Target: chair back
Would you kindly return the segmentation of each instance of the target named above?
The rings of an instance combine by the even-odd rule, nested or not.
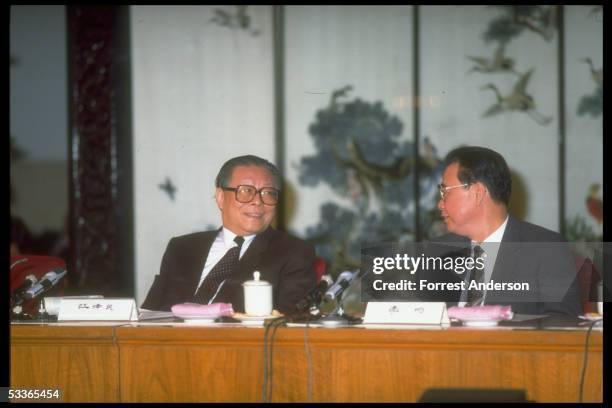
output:
[[[317,286],[321,279],[322,277],[325,273],[327,268],[327,264],[325,260],[323,258],[317,257],[316,257],[314,265],[314,269],[316,274],[316,280]]]
[[[600,278],[599,274],[596,270],[591,260],[575,253],[574,256],[580,289],[580,297],[583,314],[592,313],[597,313],[597,288]]]

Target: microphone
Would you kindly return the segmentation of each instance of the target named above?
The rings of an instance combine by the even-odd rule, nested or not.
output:
[[[11,298],[12,302],[16,305],[23,303],[24,299],[24,292],[28,289],[38,281],[37,277],[33,273],[26,276],[24,281],[13,293]]]
[[[321,280],[317,286],[309,291],[305,298],[300,301],[296,306],[296,309],[301,312],[309,309],[313,306],[317,306],[321,303],[323,295],[327,289],[334,281],[327,275],[322,275]]]
[[[31,299],[36,297],[42,293],[48,290],[58,282],[67,272],[66,270],[56,269],[45,274],[41,280],[36,284],[25,292],[25,299]]]
[[[329,288],[325,294],[325,299],[329,301],[338,298],[342,293],[358,275],[359,271],[352,272],[346,271],[340,274],[337,279],[335,283]]]

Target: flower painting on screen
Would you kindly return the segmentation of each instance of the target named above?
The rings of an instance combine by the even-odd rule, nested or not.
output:
[[[377,242],[415,239],[415,227],[414,174],[415,166],[419,165],[420,212],[422,235],[426,236],[436,220],[436,187],[442,171],[441,161],[436,154],[436,150],[426,136],[422,142],[424,153],[414,156],[414,143],[403,137],[404,126],[398,117],[389,114],[380,102],[371,103],[357,98],[347,101],[352,88],[350,84],[333,92],[329,105],[317,111],[315,119],[308,128],[316,149],[316,154],[302,157],[299,163],[299,180],[303,188],[313,187],[320,183],[326,183],[346,206],[334,201],[323,202],[319,208],[319,223],[306,229],[306,238],[315,245],[318,255],[326,260],[332,267],[332,273],[342,270],[359,268],[360,262],[360,252],[362,245]]]

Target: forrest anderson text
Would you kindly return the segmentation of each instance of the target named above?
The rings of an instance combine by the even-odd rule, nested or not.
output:
[[[492,280],[488,282],[483,282],[471,281],[467,285],[465,281],[457,282],[430,282],[426,280],[419,280],[419,286],[418,290],[438,291],[447,290],[488,290],[523,291],[529,291],[529,283],[525,282],[496,282]],[[417,282],[406,280],[405,279],[397,282],[384,282],[381,280],[374,280],[372,284],[373,288],[378,291],[390,290],[394,291],[413,290],[417,290]]]

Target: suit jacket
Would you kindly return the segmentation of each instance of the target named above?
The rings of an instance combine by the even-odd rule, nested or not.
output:
[[[315,252],[311,244],[270,227],[263,232],[257,235],[237,264],[237,268],[225,282],[213,302],[231,303],[235,312],[244,312],[244,296],[242,282],[253,279],[253,271],[261,271],[261,279],[270,282],[273,286],[273,308],[287,314],[295,310],[295,305],[316,285],[316,275],[314,269]],[[220,230],[193,233],[173,238],[169,241],[161,263],[160,272],[155,279],[141,307],[152,310],[170,310],[172,305],[192,301],[211,246]]]
[[[579,283],[574,261],[568,245],[561,235],[539,226],[518,220],[510,215],[500,246],[490,280],[501,282],[529,283],[529,292],[498,291],[490,290],[486,293],[485,304],[496,304],[511,305],[514,312],[525,314],[563,314],[577,316],[581,314]],[[458,247],[470,248],[470,240],[455,234],[449,234],[433,241],[437,243],[454,243]],[[463,276],[446,271],[444,281],[457,282],[463,280]],[[456,297],[452,300],[457,301],[461,291],[455,291]]]

